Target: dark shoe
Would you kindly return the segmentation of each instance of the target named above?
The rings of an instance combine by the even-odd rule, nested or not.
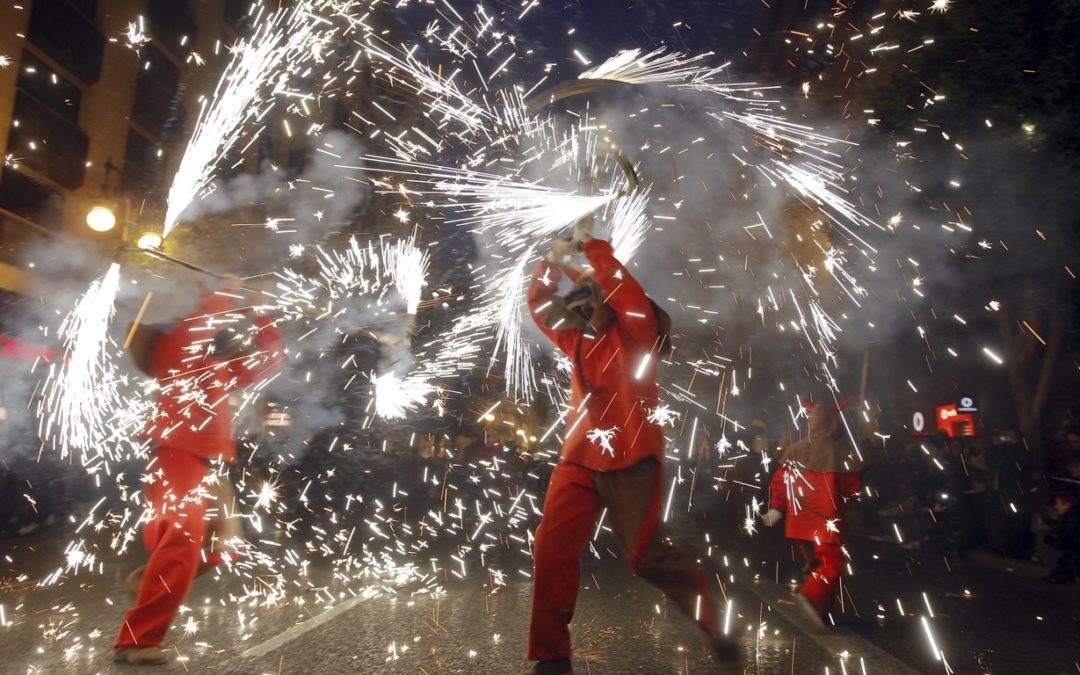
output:
[[[143,565],[138,568],[127,575],[124,582],[124,589],[126,593],[134,603],[137,598],[143,575],[147,566]]]
[[[734,640],[724,637],[715,637],[712,642],[712,647],[715,659],[720,668],[722,673],[743,673],[743,660],[741,650],[738,645]]]
[[[1056,584],[1072,584],[1076,582],[1076,577],[1072,575],[1067,574],[1057,571],[1055,571],[1043,578],[1043,581]]]
[[[134,647],[115,652],[115,660],[118,662],[125,662],[133,665],[144,666],[151,666],[164,665],[170,660],[171,652],[159,647]]]
[[[563,660],[540,661],[536,662],[530,670],[526,671],[526,675],[573,675],[573,669],[571,659],[561,659]]]
[[[825,624],[821,614],[813,605],[806,596],[801,594],[796,595],[795,602],[796,606],[805,617],[818,629],[825,629]]]

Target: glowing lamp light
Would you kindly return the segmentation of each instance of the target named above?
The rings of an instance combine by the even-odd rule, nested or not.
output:
[[[89,228],[98,232],[106,232],[111,230],[116,224],[116,217],[112,205],[104,202],[98,202],[91,207],[86,216],[86,222]]]
[[[162,242],[162,238],[158,233],[148,232],[139,236],[136,244],[139,249],[160,249]]]

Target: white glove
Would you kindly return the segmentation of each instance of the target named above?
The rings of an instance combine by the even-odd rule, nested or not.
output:
[[[782,511],[771,507],[768,512],[763,515],[762,518],[764,525],[768,527],[773,527],[781,521],[784,515]]]
[[[572,240],[564,239],[560,239],[552,242],[549,251],[547,255],[547,259],[552,262],[564,262],[580,253],[580,244]]]
[[[574,223],[574,233],[572,239],[575,242],[582,243],[588,241],[593,238],[592,231],[594,224],[594,216],[590,214]]]

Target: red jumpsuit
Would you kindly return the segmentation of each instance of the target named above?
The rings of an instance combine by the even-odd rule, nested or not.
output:
[[[820,611],[824,610],[834,591],[844,565],[841,547],[844,541],[844,503],[855,496],[862,486],[859,473],[821,472],[799,468],[789,463],[782,466],[773,477],[770,488],[770,507],[785,512],[785,536],[812,547],[814,566],[799,591]]]
[[[207,526],[207,486],[202,482],[210,471],[210,460],[219,458],[228,465],[236,461],[236,449],[232,434],[232,413],[227,394],[255,383],[277,370],[283,358],[280,333],[266,316],[255,317],[254,350],[249,355],[220,360],[206,354],[204,342],[212,339],[217,329],[213,325],[235,306],[235,298],[212,293],[204,298],[196,310],[154,341],[150,372],[159,382],[157,413],[147,426],[146,434],[157,446],[147,470],[146,498],[152,510],[152,519],[144,526],[143,537],[150,556],[142,577],[135,606],[126,612],[113,649],[119,651],[133,647],[161,646],[172,619],[189,592],[200,563]]]
[[[615,257],[607,241],[591,240],[582,246],[606,303],[614,310],[616,321],[594,338],[575,328],[546,328],[544,318],[564,271],[573,272],[544,260],[536,268],[528,292],[529,307],[539,328],[573,361],[570,404],[560,462],[553,471],[534,545],[534,585],[527,658],[539,661],[569,659],[571,652],[569,628],[579,587],[580,556],[604,507],[608,508],[606,520],[629,559],[631,570],[665,592],[689,615],[697,617],[703,629],[712,637],[714,629],[713,606],[704,576],[687,556],[661,538],[658,526],[663,490],[663,437],[660,427],[646,419],[659,402],[656,378],[658,328],[652,305],[639,284]],[[604,430],[612,434],[606,444],[588,439],[591,430]]]

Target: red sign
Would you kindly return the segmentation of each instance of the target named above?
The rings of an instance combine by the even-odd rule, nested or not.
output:
[[[55,359],[57,350],[53,347],[47,347],[33,343],[24,341],[5,335],[0,335],[0,357],[16,359],[29,362],[34,362],[40,359],[47,364],[53,363]]]
[[[937,406],[937,425],[938,429],[944,430],[947,436],[951,438],[961,436],[975,436],[975,418],[971,413],[959,412],[957,404]]]

